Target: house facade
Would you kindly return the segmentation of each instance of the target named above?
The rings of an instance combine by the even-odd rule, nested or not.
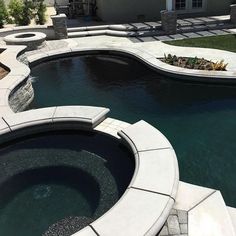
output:
[[[166,0],[104,0],[96,0],[97,9],[96,13],[98,17],[105,21],[114,22],[128,22],[147,21],[160,20],[160,11],[166,9]],[[179,16],[189,17],[193,16],[220,15],[229,14],[230,8],[230,4],[232,4],[232,0],[173,0],[172,5],[174,10],[176,10]]]

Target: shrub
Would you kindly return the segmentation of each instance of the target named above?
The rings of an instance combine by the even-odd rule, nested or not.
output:
[[[45,24],[46,20],[45,11],[46,13],[46,6],[43,2],[43,0],[38,0],[36,3],[36,16],[35,18],[36,24],[40,24],[41,25]]]
[[[19,0],[11,0],[8,6],[9,10],[9,12],[10,16],[11,16],[16,24],[19,24],[17,23],[21,22],[21,18],[23,13],[23,1]]]
[[[33,3],[31,0],[24,0],[23,7],[23,12],[22,21],[20,22],[22,26],[23,25],[29,25],[31,20],[33,17],[34,4]]]
[[[34,8],[33,3],[31,0],[11,0],[8,7],[9,9],[9,15],[13,17],[14,21],[17,25],[26,25],[30,24],[30,20],[31,20],[33,16],[33,12],[32,14]]]
[[[0,0],[0,28],[3,28],[4,22],[7,20],[8,16],[7,10],[5,5],[4,0]]]

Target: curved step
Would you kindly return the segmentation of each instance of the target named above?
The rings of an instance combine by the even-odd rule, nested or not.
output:
[[[180,181],[177,195],[176,200],[174,207],[176,210],[184,212],[188,217],[187,221],[188,225],[188,236],[235,236],[236,216],[236,209],[227,207],[220,192],[216,190],[199,186],[186,183]]]
[[[219,191],[215,191],[215,192],[205,199],[192,209],[188,212],[189,220],[189,236],[197,236],[201,235],[208,236],[235,236],[235,231],[228,211],[222,196]]]

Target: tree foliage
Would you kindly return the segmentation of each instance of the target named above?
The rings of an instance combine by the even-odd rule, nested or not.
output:
[[[0,0],[0,28],[2,28],[4,24],[8,17],[8,15],[7,8],[6,8],[4,0]]]
[[[46,14],[45,16],[46,10],[46,6],[43,1],[44,0],[37,0],[36,3],[36,14],[35,18],[36,24],[40,24],[41,25],[45,24],[46,20]]]

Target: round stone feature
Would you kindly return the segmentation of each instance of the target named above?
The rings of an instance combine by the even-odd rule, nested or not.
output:
[[[45,45],[46,35],[46,34],[39,32],[26,32],[22,33],[19,33],[8,35],[4,37],[4,41],[5,41],[7,45],[23,45],[27,46],[27,51],[33,50],[41,48]]]

